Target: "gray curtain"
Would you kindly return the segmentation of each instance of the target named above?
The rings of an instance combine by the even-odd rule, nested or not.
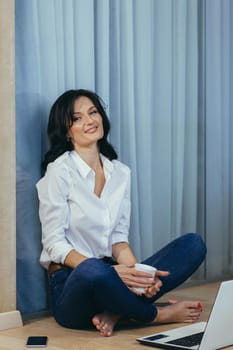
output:
[[[35,184],[40,177],[40,163],[47,148],[46,129],[49,108],[60,93],[71,88],[88,88],[96,91],[105,101],[112,125],[110,139],[116,148],[120,159],[132,168],[132,212],[130,238],[133,249],[139,259],[145,258],[171,240],[187,232],[199,232],[207,242],[209,252],[207,261],[193,278],[200,280],[221,277],[223,273],[232,274],[232,232],[231,227],[232,179],[232,142],[230,136],[232,125],[230,118],[232,108],[230,103],[231,43],[230,37],[231,23],[232,6],[230,1],[180,0],[16,0],[16,46],[17,156],[17,288],[18,308],[25,314],[49,308],[45,273],[39,265],[40,243],[40,226],[38,218],[38,206]],[[223,20],[227,12],[227,21]]]
[[[232,117],[233,109],[233,41],[233,2],[230,0],[207,0],[206,5],[206,113],[206,226],[208,250],[207,269],[207,276],[210,278],[216,278],[216,276],[233,276],[233,143],[232,139],[233,131],[233,121]]]

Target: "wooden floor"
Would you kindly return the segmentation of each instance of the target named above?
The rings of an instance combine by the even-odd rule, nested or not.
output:
[[[112,337],[106,338],[99,336],[97,331],[93,330],[87,331],[81,331],[66,329],[59,326],[52,317],[29,321],[25,322],[24,326],[20,328],[6,330],[0,332],[0,350],[18,350],[25,349],[25,343],[28,336],[33,335],[48,335],[48,350],[121,350],[130,349],[135,350],[150,349],[150,347],[144,346],[137,343],[136,337],[142,336],[183,325],[184,324],[163,325],[139,327],[133,326],[127,326],[122,329],[117,329]],[[205,284],[198,286],[179,289],[166,295],[166,298],[163,298],[164,302],[168,297],[174,297],[178,299],[184,299],[189,300],[198,299],[204,303],[204,311],[201,320],[206,320],[215,298],[219,283],[215,282],[216,283]],[[233,349],[233,345],[232,347],[226,349]]]

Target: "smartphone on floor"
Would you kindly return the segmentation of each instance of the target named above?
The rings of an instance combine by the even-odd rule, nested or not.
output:
[[[46,336],[29,336],[26,343],[26,347],[29,348],[35,348],[46,347],[47,345],[48,337]]]

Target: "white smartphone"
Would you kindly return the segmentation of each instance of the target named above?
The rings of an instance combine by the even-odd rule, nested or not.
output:
[[[26,347],[31,348],[29,347],[34,348],[46,347],[47,345],[48,337],[46,336],[29,336],[26,343]]]

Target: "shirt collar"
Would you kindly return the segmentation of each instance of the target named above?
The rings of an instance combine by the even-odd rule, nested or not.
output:
[[[75,150],[71,151],[71,156],[74,161],[76,165],[77,169],[82,177],[85,178],[91,173],[95,173],[94,172],[91,168],[80,156]],[[110,175],[113,170],[113,163],[107,158],[104,155],[100,154],[101,159],[106,176],[110,176]]]

